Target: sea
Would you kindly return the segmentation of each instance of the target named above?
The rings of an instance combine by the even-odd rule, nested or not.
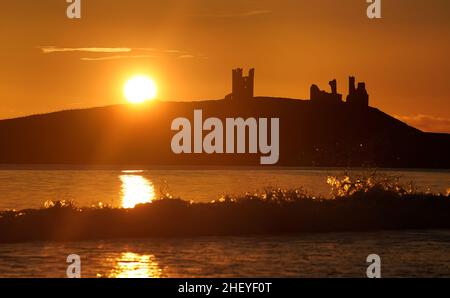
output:
[[[384,231],[365,233],[334,233],[266,236],[180,238],[164,239],[135,239],[101,240],[69,243],[47,242],[35,242],[15,244],[0,244],[0,277],[66,277],[67,257],[74,254],[80,256],[82,277],[140,277],[144,278],[173,277],[366,277],[366,270],[369,265],[367,257],[373,254],[380,256],[382,277],[450,277],[450,230],[415,231]],[[147,203],[163,195],[195,202],[210,202],[228,195],[263,192],[266,188],[302,188],[317,197],[331,198],[330,187],[327,183],[328,177],[339,177],[377,174],[398,178],[401,183],[415,185],[419,190],[445,194],[450,193],[450,170],[382,169],[300,168],[200,168],[194,167],[178,168],[141,166],[123,167],[51,166],[0,166],[0,210],[19,210],[44,207],[46,201],[67,200],[81,207],[108,205],[119,208],[132,208],[139,203]]]

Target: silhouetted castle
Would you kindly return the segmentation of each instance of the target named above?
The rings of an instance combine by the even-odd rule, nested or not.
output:
[[[337,91],[337,82],[338,81],[334,80],[329,82],[329,84],[331,88],[331,93],[325,92],[327,91],[320,90],[318,86],[314,84],[311,86],[310,93],[310,97],[311,101],[321,103],[342,103],[342,94],[338,94]]]
[[[359,81],[358,86],[355,90],[355,77],[350,77],[349,80],[349,94],[348,94],[346,102],[349,104],[361,106],[369,106],[369,96],[366,90],[366,87],[364,82],[360,82]]]
[[[327,91],[320,90],[318,86],[314,84],[311,86],[310,93],[310,98],[312,102],[324,104],[343,103],[342,98],[342,94],[337,93],[337,82],[338,81],[334,80],[329,82],[331,89],[331,93],[325,92]],[[346,103],[356,106],[365,107],[369,107],[369,96],[366,90],[365,82],[358,83],[357,89],[355,86],[355,77],[349,77],[349,93],[346,100]]]
[[[248,77],[243,76],[243,68],[238,68],[233,70],[232,71],[232,93],[226,96],[226,99],[236,100],[237,99],[244,100],[248,100],[253,99],[254,95],[254,77],[255,69],[250,69]]]
[[[226,100],[250,100],[254,98],[254,81],[255,69],[250,69],[248,76],[244,76],[242,68],[232,69],[232,93],[225,97]],[[329,82],[331,93],[321,90],[317,85],[313,84],[310,89],[310,100],[315,103],[324,104],[343,104],[343,95],[337,92],[337,81],[335,79]],[[369,107],[369,96],[366,90],[365,82],[359,82],[356,89],[355,84],[355,77],[349,77],[349,92],[345,103],[355,106],[364,107]]]

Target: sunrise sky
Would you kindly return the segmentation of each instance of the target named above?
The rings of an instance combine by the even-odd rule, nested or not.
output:
[[[0,7],[1,66],[0,75],[0,119],[60,110],[125,103],[122,92],[124,82],[135,74],[144,74],[153,78],[158,86],[160,100],[186,100],[219,99],[231,91],[231,69],[238,66],[256,68],[255,94],[308,99],[310,84],[317,83],[323,89],[328,89],[327,81],[337,78],[340,93],[347,94],[347,76],[352,74],[365,81],[371,98],[371,105],[427,131],[450,132],[450,55],[450,0],[383,0],[383,20],[369,20],[366,15],[366,0],[125,0],[82,0],[82,20],[69,20],[66,16],[66,0],[3,0]]]

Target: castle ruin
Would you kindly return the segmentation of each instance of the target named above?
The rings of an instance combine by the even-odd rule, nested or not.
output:
[[[342,94],[338,94],[337,91],[337,82],[338,81],[334,80],[329,82],[329,84],[331,88],[331,93],[321,90],[319,88],[316,84],[312,85],[310,91],[310,97],[311,101],[319,103],[342,103]]]
[[[338,81],[334,80],[329,82],[331,89],[331,93],[319,89],[318,85],[312,85],[310,91],[310,98],[312,102],[323,104],[330,104],[343,103],[342,94],[337,93],[337,82]],[[356,89],[355,84],[355,77],[351,76],[353,77],[349,77],[349,91],[348,95],[346,99],[346,103],[353,106],[365,107],[369,107],[369,96],[366,90],[365,82],[359,82]]]
[[[254,78],[255,70],[250,68],[248,76],[243,76],[243,68],[232,69],[232,93],[226,97],[226,99],[237,100],[237,99],[242,100],[249,100],[254,98]]]
[[[225,97],[226,100],[235,100],[244,101],[254,99],[254,86],[255,70],[254,68],[250,69],[248,75],[244,76],[243,68],[232,69],[232,93]],[[325,91],[320,89],[317,85],[313,84],[310,89],[310,98],[311,102],[321,104],[342,104],[344,103],[342,94],[338,93],[337,80],[335,79],[329,82],[330,88],[330,92]],[[348,95],[346,98],[346,104],[358,107],[369,107],[369,95],[366,90],[366,86],[364,82],[359,82],[356,88],[356,79],[352,75],[349,79],[349,88]]]
[[[354,78],[353,76],[349,78],[349,94],[348,94],[346,102],[349,104],[357,106],[361,106],[365,107],[369,106],[369,96],[366,90],[366,87],[364,82],[359,82],[357,88],[355,88],[355,76]]]

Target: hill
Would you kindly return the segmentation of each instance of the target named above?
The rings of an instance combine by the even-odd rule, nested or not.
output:
[[[180,165],[259,165],[259,155],[213,154],[174,154],[171,149],[171,140],[175,133],[171,128],[172,121],[180,116],[193,120],[193,110],[202,109],[204,117],[231,118],[280,118],[280,158],[277,166],[343,166],[422,168],[450,168],[450,135],[425,133],[407,125],[375,108],[354,106],[346,104],[322,104],[304,100],[258,97],[254,99],[240,102],[223,100],[192,102],[154,102],[141,106],[121,105],[81,110],[73,110],[0,121],[0,164],[121,164]]]

